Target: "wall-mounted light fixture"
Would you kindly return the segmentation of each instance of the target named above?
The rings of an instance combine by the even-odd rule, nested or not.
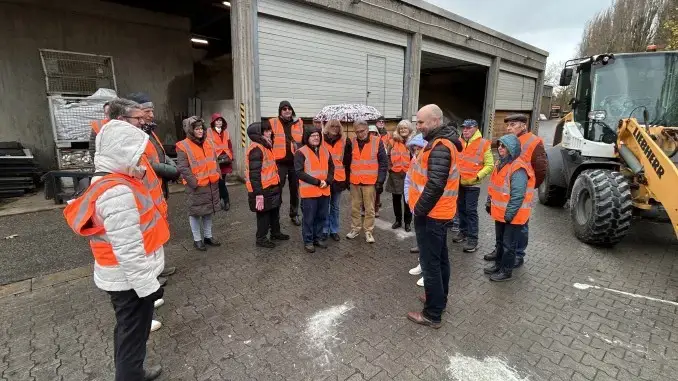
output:
[[[198,44],[208,45],[208,41],[205,39],[197,38],[191,38],[191,42]]]
[[[227,1],[223,1],[222,4],[225,6],[230,8],[231,7],[231,3]]]

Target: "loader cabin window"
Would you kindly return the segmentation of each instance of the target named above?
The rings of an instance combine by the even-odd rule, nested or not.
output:
[[[610,133],[614,134],[617,129],[619,120],[624,118],[635,117],[640,123],[644,123],[643,112],[646,107],[650,115],[648,122],[653,125],[658,124],[666,126],[678,126],[678,53],[648,53],[637,55],[617,55],[606,65],[599,63],[594,63],[591,68],[591,111],[605,111],[598,114],[598,121],[590,121],[588,115],[582,120],[588,120],[586,131],[586,137],[591,140],[608,142]]]

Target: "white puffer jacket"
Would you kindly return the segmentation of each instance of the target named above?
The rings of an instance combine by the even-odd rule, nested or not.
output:
[[[122,291],[134,289],[139,297],[146,297],[160,288],[157,278],[164,268],[164,251],[162,247],[150,255],[146,255],[143,244],[142,233],[140,229],[140,217],[132,189],[125,185],[116,185],[103,193],[96,201],[93,219],[96,224],[104,226],[107,237],[111,244],[119,265],[111,267],[94,266],[94,281],[98,288],[108,291]],[[96,138],[96,151],[94,161],[96,172],[119,173],[132,176],[148,141],[148,135],[141,130],[126,122],[118,120],[113,120],[103,126]],[[102,177],[94,176],[92,184]]]

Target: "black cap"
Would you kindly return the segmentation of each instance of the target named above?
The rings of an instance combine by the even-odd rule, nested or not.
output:
[[[378,117],[376,121],[385,121],[385,120],[384,116],[379,116],[381,117]]]
[[[504,118],[504,123],[507,123],[515,121],[517,122],[528,123],[528,118],[526,115],[522,114],[511,114]]]

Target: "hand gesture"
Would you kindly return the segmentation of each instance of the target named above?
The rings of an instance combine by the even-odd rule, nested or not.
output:
[[[262,195],[257,195],[255,198],[256,202],[255,203],[255,209],[258,211],[262,211],[264,208],[264,196]]]
[[[327,184],[325,180],[321,180],[320,185],[319,185],[321,189],[326,188],[327,186]]]

